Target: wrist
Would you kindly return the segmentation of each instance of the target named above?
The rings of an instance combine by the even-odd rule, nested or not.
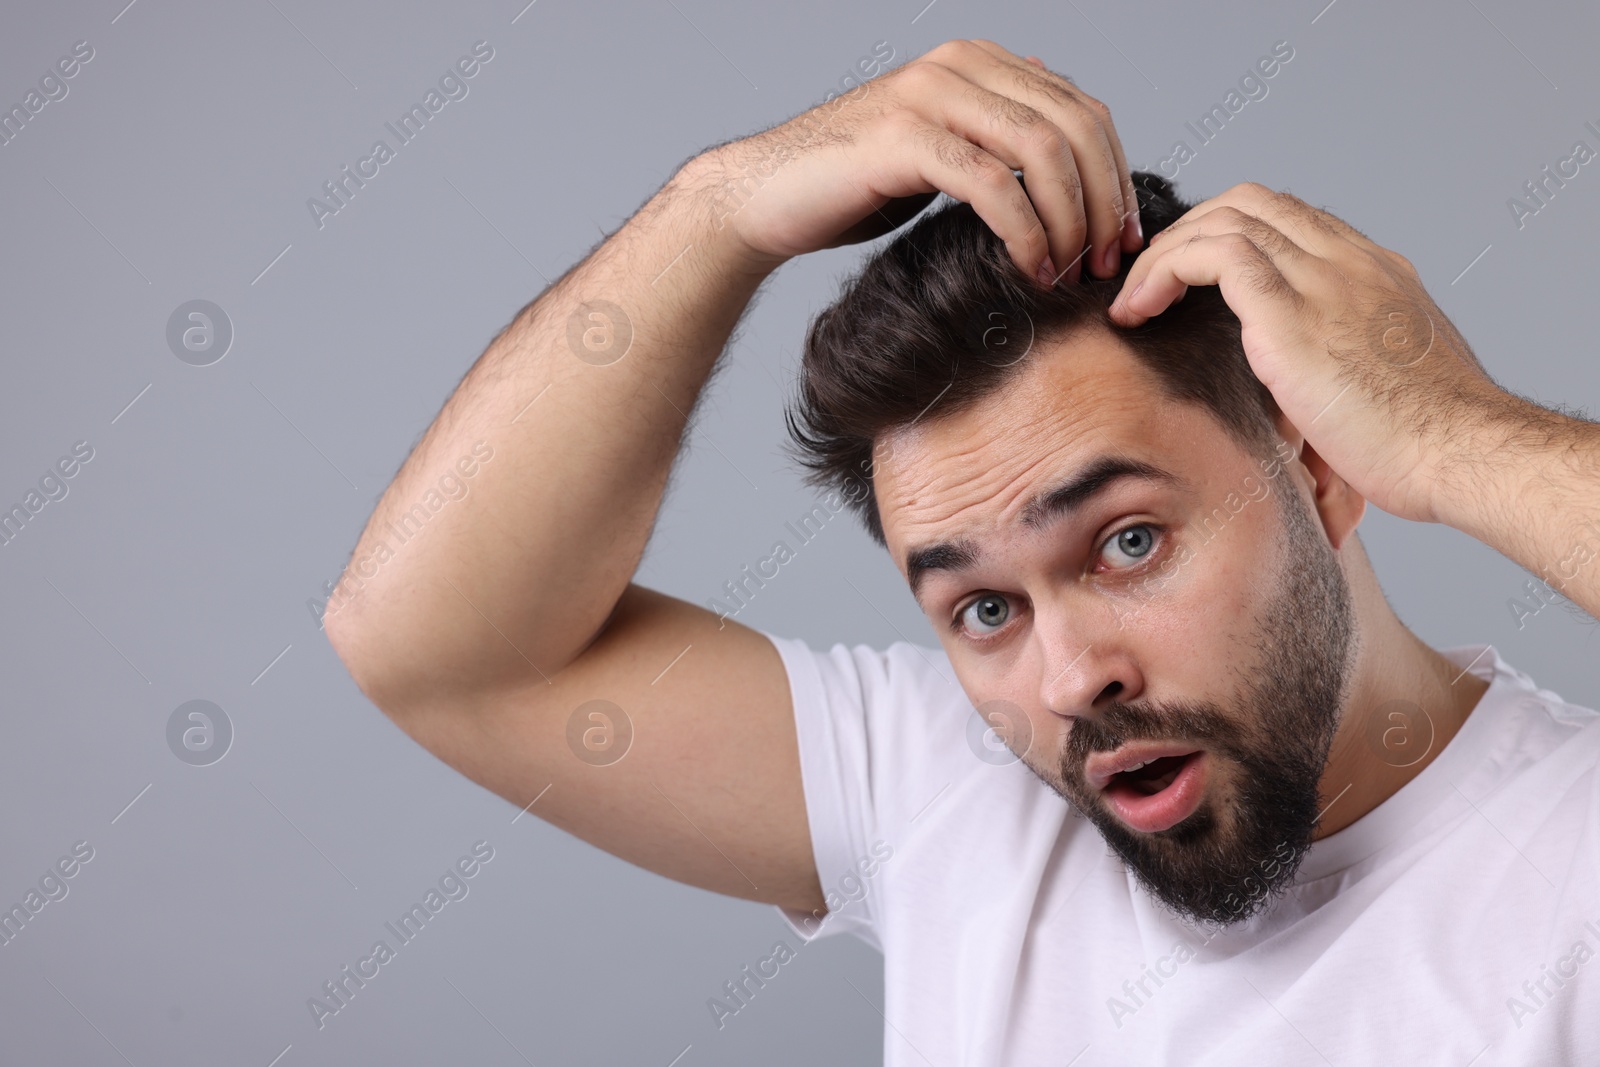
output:
[[[740,186],[726,145],[707,150],[684,164],[669,184],[690,208],[693,217],[694,241],[722,268],[747,277],[764,278],[774,272],[791,257],[766,251],[752,244],[739,226],[739,220],[750,198],[749,192]]]
[[[1566,484],[1579,428],[1587,425],[1547,409],[1527,399],[1492,386],[1476,404],[1476,415],[1468,429],[1457,437],[1452,459],[1446,466],[1434,504],[1437,519],[1517,559],[1521,554],[1530,516],[1545,514],[1559,505],[1560,485]]]

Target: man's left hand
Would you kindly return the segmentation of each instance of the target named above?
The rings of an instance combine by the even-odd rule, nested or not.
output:
[[[1397,516],[1420,521],[1445,521],[1443,497],[1471,491],[1472,470],[1498,435],[1491,429],[1524,402],[1501,389],[1489,378],[1463,338],[1427,294],[1410,260],[1377,244],[1341,220],[1294,197],[1255,183],[1243,183],[1199,204],[1154,237],[1135,262],[1111,311],[1114,323],[1135,326],[1165,310],[1192,285],[1216,285],[1241,322],[1243,349],[1257,377],[1268,387],[1286,417],[1338,474],[1372,503]]]

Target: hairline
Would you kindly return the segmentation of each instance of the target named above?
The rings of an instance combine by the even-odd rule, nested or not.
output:
[[[1103,321],[1091,316],[1083,320],[1045,329],[1035,337],[1035,345],[1068,341],[1075,334],[1095,329],[1108,334],[1120,344],[1138,368],[1155,380],[1159,395],[1169,402],[1197,409],[1209,417],[1241,451],[1260,457],[1273,450],[1275,442],[1265,423],[1271,420],[1263,410],[1260,417],[1232,424],[1210,404],[1199,398],[1175,394],[1165,376],[1143,364],[1139,349],[1108,319]],[[926,417],[931,424],[961,414],[1007,386],[1022,371],[1012,371],[1008,365],[1006,372],[996,377],[994,386],[980,395],[941,407],[936,402],[912,419],[883,427],[871,437],[863,439],[870,467],[864,476],[849,471],[848,478],[864,480],[868,491],[862,513],[870,537],[892,555],[879,502],[876,456],[884,441]]]

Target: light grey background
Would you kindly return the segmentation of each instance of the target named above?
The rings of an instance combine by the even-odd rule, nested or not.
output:
[[[1594,10],[1547,2],[1138,4],[953,0],[752,5],[690,0],[320,4],[291,0],[7,5],[0,17],[0,105],[16,102],[80,39],[94,57],[0,154],[0,312],[8,358],[0,408],[0,505],[10,507],[79,439],[95,456],[0,554],[4,642],[0,906],[10,907],[79,839],[95,856],[0,954],[0,1058],[8,1063],[300,1065],[346,1063],[708,1064],[877,1062],[883,1028],[880,958],[848,937],[813,943],[720,1032],[705,1001],[789,932],[771,908],[690,889],[623,863],[516,810],[436,761],[363,700],[305,606],[340,569],[375,499],[465,370],[507,319],[703,146],[761,128],[815,104],[880,40],[905,60],[950,37],[982,36],[1040,56],[1111,106],[1132,164],[1150,169],[1276,40],[1289,40],[1296,56],[1177,178],[1182,194],[1204,198],[1248,178],[1296,192],[1407,255],[1494,375],[1517,392],[1583,407],[1596,398],[1594,267],[1600,163],[1590,164],[1519,230],[1506,201],[1600,122]],[[861,253],[853,248],[791,263],[768,285],[705,404],[639,576],[642,583],[704,603],[812,501],[779,451],[781,410],[806,322]],[[1519,625],[1508,606],[1528,575],[1460,533],[1371,513],[1361,530],[1398,614],[1436,647],[1487,639],[1544,685],[1591,706],[1597,694],[1595,627],[1554,606]],[[937,642],[886,557],[841,517],[765,588],[740,621],[811,642]],[[319,1031],[305,1003],[480,838],[496,855],[421,936]],[[480,39],[495,57],[340,213],[318,229],[305,204]],[[236,331],[225,359],[196,368],[167,349],[167,317],[192,298],[220,304]],[[223,707],[235,730],[230,752],[210,767],[180,762],[165,740],[173,709],[198,698]]]

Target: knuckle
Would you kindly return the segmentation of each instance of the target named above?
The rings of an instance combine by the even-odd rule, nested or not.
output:
[[[899,79],[902,88],[913,95],[930,94],[943,84],[954,71],[933,57],[929,54],[901,67]]]
[[[1111,111],[1108,105],[1094,97],[1082,96],[1079,101],[1091,110],[1102,123],[1108,123],[1111,119]]]
[[[1285,191],[1269,190],[1267,197],[1269,204],[1280,212],[1285,213],[1296,211],[1306,205],[1295,195]]]
[[[973,96],[995,123],[1017,133],[1030,134],[1032,127],[1043,118],[1035,109],[1013,98],[974,87]]]
[[[1340,240],[1349,240],[1353,229],[1346,227],[1333,217],[1318,209],[1310,209],[1301,216],[1303,221],[1325,237]]]
[[[1391,249],[1384,248],[1383,250],[1394,264],[1406,272],[1414,276],[1418,273],[1412,261],[1400,253]]]
[[[970,150],[962,153],[961,165],[970,172],[981,186],[991,190],[1000,190],[1015,181],[1012,171],[982,149],[972,145]]]
[[[1060,97],[1063,107],[1077,124],[1089,129],[1100,129],[1105,121],[1100,111],[1094,106],[1097,102],[1084,95],[1062,90]]]
[[[1224,245],[1229,254],[1259,258],[1261,251],[1255,242],[1243,232],[1234,231],[1220,236],[1219,239]]]
[[[909,111],[889,108],[875,117],[875,128],[870,136],[880,136],[883,140],[916,145],[919,149],[938,151],[937,129]]]
[[[1232,207],[1219,209],[1219,214],[1226,212],[1226,216],[1233,228],[1259,250],[1274,253],[1291,253],[1299,249],[1295,244],[1268,222],[1258,216]]]
[[[941,165],[969,173],[981,187],[998,188],[1013,177],[1011,170],[980,146],[950,133],[940,127],[924,124],[915,124],[915,133],[919,141],[925,145]]]
[[[1239,213],[1235,223],[1240,232],[1251,238],[1256,244],[1271,243],[1275,244],[1283,240],[1282,235],[1267,222],[1259,217],[1245,213]]]
[[[1014,241],[1020,242],[1030,256],[1039,256],[1047,252],[1047,238],[1043,225],[1034,213],[1031,203],[1024,196],[1012,201],[1012,210],[1018,219],[1027,221],[1028,230]]]
[[[1049,157],[1055,158],[1068,153],[1070,149],[1070,143],[1065,133],[1056,125],[1040,113],[1029,108],[1032,113],[1027,119],[1024,130],[1027,137],[1037,149]]]
[[[1051,176],[1048,182],[1061,191],[1061,200],[1067,203],[1083,203],[1083,179],[1078,178],[1077,171],[1070,170]],[[1081,236],[1087,231],[1082,211],[1075,213],[1069,212],[1060,225],[1066,227],[1061,233],[1068,236],[1076,234]],[[1027,188],[1027,174],[1023,174],[1022,183]],[[1044,181],[1036,178],[1035,181]]]
[[[939,45],[926,54],[930,57],[937,56],[941,62],[969,62],[973,59],[974,53],[982,52],[981,47],[969,39],[951,39]]]
[[[1285,287],[1284,278],[1269,264],[1254,264],[1243,269],[1240,273],[1241,282],[1256,295],[1270,297],[1280,294]]]
[[[1070,107],[1077,102],[1077,98],[1069,87],[1071,81],[1052,71],[1035,69],[1031,66],[1025,69],[1019,68],[1012,72],[1012,84],[1021,92],[1038,94],[1063,107]]]
[[[959,161],[946,131],[909,115],[903,114],[897,117],[899,122],[908,132],[919,149],[929,153],[942,164],[948,166],[957,166]]]

